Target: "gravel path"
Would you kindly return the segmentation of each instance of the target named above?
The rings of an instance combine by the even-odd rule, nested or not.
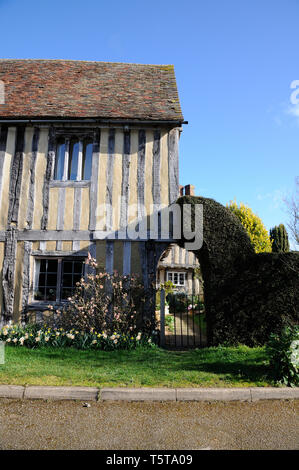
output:
[[[90,402],[91,407],[83,407],[83,403],[71,401],[53,401],[0,399],[0,449],[89,449],[112,450],[161,450],[238,449],[242,450],[261,449],[299,449],[299,401],[262,401],[254,403],[237,402],[217,403],[150,403]]]

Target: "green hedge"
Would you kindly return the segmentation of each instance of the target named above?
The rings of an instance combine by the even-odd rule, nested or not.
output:
[[[271,333],[279,332],[284,325],[294,325],[299,324],[298,306],[299,302],[299,285],[298,281],[299,267],[299,252],[283,253],[263,253],[255,254],[250,239],[237,217],[226,208],[214,200],[195,196],[184,196],[179,199],[178,204],[203,204],[203,246],[199,251],[195,251],[200,263],[203,276],[208,339],[209,345],[215,345],[223,343],[242,343],[250,346],[266,344]],[[182,247],[186,240],[181,239]],[[182,229],[185,221],[182,220]]]
[[[246,344],[250,346],[261,345],[268,341],[271,333],[279,333],[285,325],[293,326],[299,323],[298,307],[299,303],[298,286],[299,260],[299,253],[286,253],[282,254],[272,253],[261,253],[253,256],[240,264],[238,270],[220,286],[214,296],[210,314],[213,320],[213,340],[214,344],[225,342]]]

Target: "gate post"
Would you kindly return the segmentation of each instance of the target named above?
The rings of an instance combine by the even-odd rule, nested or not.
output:
[[[161,289],[160,294],[160,346],[163,347],[165,346],[165,290],[163,289]]]

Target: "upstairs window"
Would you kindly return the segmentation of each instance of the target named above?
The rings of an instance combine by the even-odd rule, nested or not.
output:
[[[65,301],[74,294],[76,284],[84,275],[84,259],[62,259],[64,258],[44,259],[36,259],[35,264],[35,277],[34,300],[39,301],[51,301],[58,302]]]
[[[54,178],[55,180],[70,181],[90,180],[91,176],[92,159],[93,145],[92,140],[88,138],[84,139],[72,138],[59,138],[57,142]]]

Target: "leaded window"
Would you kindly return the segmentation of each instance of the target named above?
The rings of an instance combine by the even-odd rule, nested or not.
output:
[[[77,284],[84,275],[84,259],[56,258],[41,258],[35,260],[35,275],[34,300],[39,301],[52,301],[59,302],[64,301],[73,295]]]
[[[67,138],[61,137],[57,140],[54,178],[55,180],[70,181],[90,180],[91,176],[93,141],[89,138],[80,139],[75,137]]]
[[[170,272],[168,270],[167,275],[167,281],[171,281],[175,286],[183,286],[185,285],[185,281],[186,273],[184,272],[178,272],[176,271]]]

